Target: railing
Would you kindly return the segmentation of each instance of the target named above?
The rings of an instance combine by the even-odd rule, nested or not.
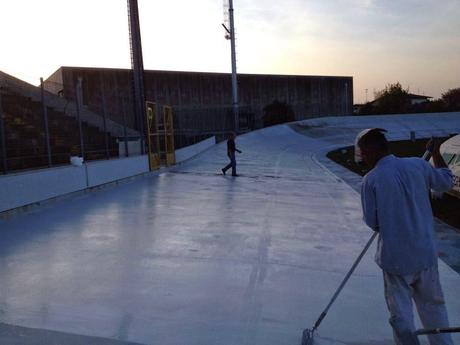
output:
[[[4,174],[23,170],[56,166],[70,164],[70,156],[82,156],[85,160],[106,159],[119,156],[118,144],[114,137],[82,122],[80,116],[75,119],[64,112],[48,106],[46,92],[41,88],[41,101],[35,100],[30,97],[31,93],[25,92],[26,95],[17,92],[17,88],[10,88],[2,84],[0,92],[0,171]]]
[[[80,156],[85,160],[104,159],[137,155],[147,151],[146,143],[140,132],[130,126],[135,125],[133,107],[133,99],[124,83],[112,82],[103,72],[90,76],[83,80],[76,73],[66,79],[66,85],[55,81],[52,77],[46,81],[41,81],[41,87],[34,86],[0,72],[0,173],[10,173],[26,169],[41,168],[70,164],[70,156]],[[224,139],[234,128],[234,120],[231,106],[186,106],[170,105],[173,113],[174,134],[167,139],[174,144],[174,148],[179,149],[199,142],[214,135],[218,141]],[[254,128],[254,115],[249,107],[239,108],[240,128],[243,132]],[[157,108],[161,109],[169,104],[158,103]],[[163,122],[163,115],[158,118]]]

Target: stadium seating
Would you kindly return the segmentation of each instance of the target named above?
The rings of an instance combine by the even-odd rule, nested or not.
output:
[[[3,89],[1,95],[1,108],[3,113],[6,148],[6,160],[8,172],[26,169],[31,169],[48,166],[48,160],[46,140],[46,133],[44,121],[42,104],[16,92]],[[81,155],[79,127],[78,122],[74,117],[68,116],[62,111],[47,107],[52,166],[58,165],[69,164],[71,155]],[[101,131],[97,128],[82,122],[82,129],[84,148],[84,161],[102,159],[118,156],[118,145],[114,137]],[[0,171],[4,172],[3,160],[0,160]],[[108,150],[106,150],[106,136],[108,144]]]

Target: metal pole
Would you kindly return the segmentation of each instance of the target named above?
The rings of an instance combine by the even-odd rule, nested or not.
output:
[[[50,168],[52,165],[51,151],[50,144],[49,129],[48,120],[47,105],[46,107],[45,98],[44,87],[43,78],[40,78],[41,98],[42,106],[43,110],[43,114],[45,131],[45,135],[47,151],[48,165]]]
[[[78,123],[79,127],[80,143],[81,152],[81,156],[84,160],[84,143],[82,127],[80,112],[81,112],[82,96],[82,77],[78,77],[77,83],[76,86],[76,106]]]
[[[106,157],[108,159],[110,159],[108,136],[106,125],[106,108],[105,91],[103,79],[102,74],[100,76],[101,90],[102,98],[103,118],[103,127],[105,139],[105,143]]]
[[[5,175],[7,172],[7,168],[6,149],[6,140],[4,122],[3,115],[2,100],[2,96],[0,91],[0,134],[1,138],[2,154],[3,171]]]
[[[144,70],[141,38],[138,5],[137,0],[128,0],[128,7],[129,27],[131,51],[131,57],[133,77],[133,96],[135,116],[137,130],[140,132],[141,155],[145,153],[145,128],[144,124],[146,111],[145,110]]]
[[[233,0],[229,0],[229,13],[230,29],[231,51],[232,75],[232,105],[234,120],[234,124],[235,132],[238,132],[239,123],[238,108],[238,93],[237,76],[236,57],[235,40],[234,17]]]
[[[322,321],[326,315],[329,309],[334,302],[345,285],[359,263],[363,257],[374,240],[378,233],[379,232],[373,232],[372,236],[368,241],[364,248],[355,261],[338,288],[337,289],[327,306],[321,314],[317,320],[311,332],[312,333],[317,329]]]
[[[125,103],[123,95],[121,99],[122,101],[122,111],[123,127],[124,141],[125,153],[125,157],[129,157],[129,151],[127,133],[126,120],[125,107]]]
[[[348,112],[348,82],[345,82],[345,113],[344,111],[343,115],[349,115]]]

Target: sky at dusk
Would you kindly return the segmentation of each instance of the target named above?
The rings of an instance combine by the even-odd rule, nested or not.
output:
[[[373,100],[373,92],[398,81],[412,92],[437,97],[451,88],[460,87],[460,0],[286,0],[282,1],[234,0],[238,72],[249,73],[352,76],[354,80],[354,102],[364,102],[366,98]],[[126,0],[18,0],[10,1],[0,0],[0,70],[37,85],[40,77],[47,77],[61,66],[73,66],[130,68],[127,4]],[[224,38],[222,0],[139,0],[139,5],[145,69],[220,72],[231,72],[230,45]]]

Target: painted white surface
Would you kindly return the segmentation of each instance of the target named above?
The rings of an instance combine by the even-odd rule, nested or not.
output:
[[[449,154],[454,155],[449,162],[445,159],[454,176],[454,187],[452,193],[460,198],[460,134],[451,138],[443,143],[440,147],[440,151],[442,155]]]
[[[148,157],[145,155],[126,158],[85,163],[81,166],[68,166],[37,170],[15,174],[11,174],[0,176],[0,212],[46,200],[107,183],[148,172]]]
[[[177,164],[191,158],[204,151],[216,144],[216,138],[213,136],[198,143],[179,149],[175,151],[176,160]]]
[[[244,152],[237,157],[239,178],[217,174],[227,162],[225,142],[164,173],[72,200],[64,200],[53,207],[39,210],[26,216],[0,222],[2,228],[0,245],[2,286],[0,322],[151,344],[228,345],[241,344],[262,345],[299,344],[302,329],[312,326],[372,233],[363,223],[358,193],[318,162],[314,156],[326,146],[346,141],[349,146],[354,142],[334,134],[327,140],[299,134],[286,126],[276,126],[237,137],[236,144]],[[350,344],[393,344],[383,293],[382,273],[373,261],[374,245],[363,260],[322,323],[315,338],[317,345]],[[459,275],[440,261],[440,272],[452,325],[460,324]]]
[[[84,167],[70,166],[66,167],[53,168],[0,176],[0,212],[30,204],[77,191],[86,188],[86,175]]]
[[[390,140],[409,139],[411,131],[415,131],[416,138],[424,138],[432,136],[445,136],[460,132],[460,112],[452,112],[450,113],[409,114],[401,115],[385,115],[363,116],[327,117],[307,120],[298,123],[302,125],[317,127],[318,131],[322,129],[330,133],[334,133],[339,137],[348,139],[350,136],[354,136],[363,129],[375,127],[380,127],[388,130],[387,136]]]
[[[91,162],[86,163],[88,179],[88,187],[92,187],[137,175],[148,172],[149,170],[148,157],[145,155],[141,156],[138,156],[105,161]]]
[[[88,162],[79,167],[77,166],[53,168],[0,176],[0,212],[42,201],[77,191],[145,173],[149,171],[148,160],[147,155],[136,155],[138,156],[109,160]],[[178,163],[191,158],[215,145],[215,137],[212,137],[191,146],[176,150],[176,160]],[[138,148],[139,142],[129,142],[134,147]],[[120,143],[120,149],[125,147]]]

